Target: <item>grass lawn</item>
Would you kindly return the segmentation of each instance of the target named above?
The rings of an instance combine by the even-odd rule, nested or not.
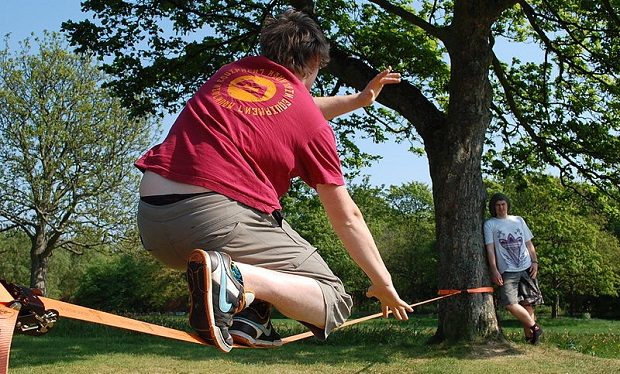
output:
[[[542,318],[540,322],[545,330],[542,343],[536,347],[523,342],[522,330],[514,320],[506,320],[501,323],[508,342],[480,345],[454,346],[425,344],[435,331],[436,321],[434,316],[414,316],[407,322],[379,319],[358,324],[335,332],[323,343],[310,339],[292,343],[278,349],[236,349],[227,355],[212,348],[85,323],[61,319],[50,333],[39,337],[19,335],[14,337],[10,359],[9,373],[197,373],[247,373],[258,374],[285,373],[542,373],[620,373],[620,321],[614,321],[561,318],[555,320]],[[180,329],[187,328],[186,317],[148,317],[147,321]],[[304,331],[300,324],[287,320],[275,320],[274,324],[283,337]]]

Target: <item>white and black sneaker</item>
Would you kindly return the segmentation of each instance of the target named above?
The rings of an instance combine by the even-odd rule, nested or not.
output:
[[[233,315],[242,310],[251,303],[254,297],[253,293],[245,293],[242,283],[236,279],[232,269],[232,260],[227,254],[219,252],[197,249],[192,252],[188,260],[187,273],[190,295],[190,312],[189,319],[191,327],[197,331],[198,335],[224,352],[229,352],[233,347],[233,340],[228,330],[233,321]]]
[[[235,344],[258,348],[273,348],[281,346],[283,343],[280,336],[275,330],[272,325],[270,316],[271,314],[271,304],[257,299],[255,302],[233,317],[233,323],[229,330],[230,335],[232,335]]]

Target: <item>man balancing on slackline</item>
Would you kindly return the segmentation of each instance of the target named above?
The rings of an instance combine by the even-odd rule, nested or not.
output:
[[[191,299],[190,324],[201,336],[224,351],[230,351],[234,343],[256,347],[280,346],[282,341],[271,325],[270,314],[272,305],[283,314],[308,326],[317,338],[322,340],[350,316],[352,302],[340,279],[334,275],[316,250],[283,220],[279,198],[289,190],[291,178],[299,177],[317,191],[332,226],[353,259],[372,281],[366,296],[379,298],[385,317],[390,310],[398,320],[406,320],[412,309],[399,297],[361,213],[346,189],[333,131],[326,120],[372,104],[384,85],[400,82],[400,74],[386,70],[377,75],[360,94],[314,98],[309,93],[320,68],[329,61],[329,45],[315,22],[308,15],[289,9],[280,16],[266,20],[260,36],[261,55],[241,59],[222,67],[194,95],[177,118],[165,140],[148,151],[135,164],[144,173],[140,188],[138,224],[144,247],[163,263],[173,268],[186,269]]]

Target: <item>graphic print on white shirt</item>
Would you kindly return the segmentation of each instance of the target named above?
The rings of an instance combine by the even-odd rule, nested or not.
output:
[[[501,230],[497,231],[498,240],[503,250],[499,251],[504,260],[508,266],[508,268],[521,268],[524,264],[526,257],[524,251],[521,249],[525,248],[524,243],[524,236],[522,230],[519,228],[512,232],[507,233]]]

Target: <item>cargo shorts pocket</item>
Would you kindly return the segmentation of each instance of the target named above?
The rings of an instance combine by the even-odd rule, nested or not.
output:
[[[213,231],[208,234],[205,241],[206,250],[219,250],[223,248],[242,232],[243,226],[241,222],[235,222],[224,226]]]
[[[306,250],[298,254],[291,262],[294,268],[298,268],[308,260],[317,250],[314,248],[307,248]]]

